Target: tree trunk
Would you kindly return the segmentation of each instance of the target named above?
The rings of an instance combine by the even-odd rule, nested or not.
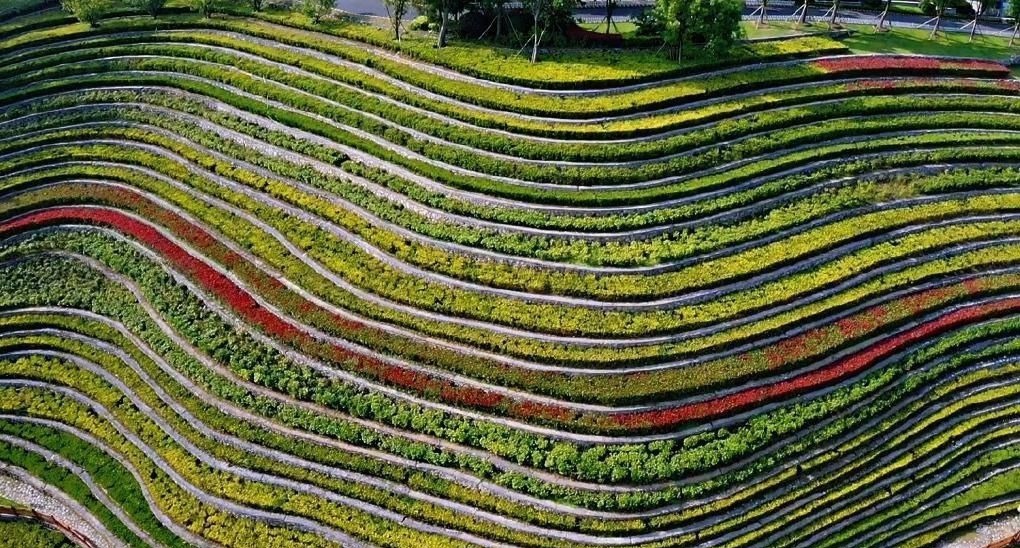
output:
[[[891,4],[891,0],[887,0],[885,7],[881,14],[880,13],[879,19],[876,25],[876,30],[881,31],[883,30],[883,27]]]
[[[975,15],[973,21],[973,25],[969,35],[969,42],[973,41],[975,35],[978,22],[978,18],[979,14],[975,9]]]
[[[934,39],[940,29],[941,21],[942,16],[944,12],[944,6],[939,9],[937,15],[935,19],[934,27],[929,37],[929,40]]]
[[[764,24],[766,16],[767,4],[767,0],[762,0],[761,7],[758,18],[756,22],[756,27]]]
[[[441,22],[437,42],[437,47],[440,48],[447,46],[447,32],[449,19],[449,15],[446,2],[441,2],[439,8]]]
[[[504,14],[504,10],[502,2],[497,4],[496,15],[496,36],[497,42],[502,35],[502,25]]]
[[[1013,47],[1016,37],[1018,33],[1018,30],[1020,30],[1020,23],[1018,23],[1014,25],[1014,26],[1010,41],[1009,42],[1009,47]]]
[[[808,0],[803,0],[803,8],[797,22],[797,26],[802,26],[806,24],[807,15],[808,7],[809,9],[808,3],[809,4]]]
[[[840,3],[840,0],[834,0],[832,14],[829,21],[829,25],[830,29],[836,24],[837,16]]]
[[[533,43],[531,59],[531,63],[536,63],[538,59],[538,53],[540,38],[541,2],[544,0],[532,0],[533,4]]]

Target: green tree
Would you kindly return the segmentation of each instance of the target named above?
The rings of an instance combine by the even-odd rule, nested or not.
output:
[[[140,9],[145,10],[151,17],[156,17],[165,5],[166,0],[136,0],[136,3]]]
[[[264,6],[264,0],[248,0],[248,3],[252,10],[257,12],[262,10]]]
[[[718,55],[730,49],[741,34],[740,22],[742,13],[742,4],[737,0],[659,0],[656,8],[658,17],[663,21],[663,41],[675,52],[678,62],[684,60],[684,47],[695,42],[701,44],[708,53]]]
[[[214,0],[195,0],[194,6],[196,11],[204,17],[207,18],[211,17],[215,9],[214,4]]]
[[[532,43],[531,63],[537,62],[540,45],[546,33],[565,16],[569,19],[571,15],[571,10],[578,4],[577,0],[524,0],[524,5],[532,15],[532,38],[528,41]]]
[[[301,4],[302,12],[316,23],[320,22],[322,18],[330,14],[334,6],[333,4],[333,0],[302,0]]]
[[[950,2],[950,0],[933,0],[933,3],[936,9],[936,15],[934,19],[934,26],[932,31],[928,38],[930,40],[935,38],[940,29],[941,21],[946,9]]]
[[[81,22],[89,24],[91,26],[97,26],[102,13],[99,0],[61,0],[61,5],[64,10],[76,18]]]
[[[1005,16],[1013,21],[1013,30],[1009,44],[1010,48],[1013,46],[1019,29],[1020,29],[1020,0],[1009,0],[1005,8]]]
[[[400,33],[404,17],[410,4],[408,0],[384,0],[384,5],[387,11],[394,34],[395,40],[399,42],[401,38]]]
[[[986,10],[990,4],[990,0],[978,0],[974,9],[974,17],[971,23],[971,27],[969,35],[969,42],[972,42],[976,33],[979,18]]]
[[[426,15],[431,22],[438,19],[440,23],[436,47],[441,48],[447,45],[449,30],[451,16],[464,10],[466,4],[461,0],[415,0],[414,4],[420,12]]]

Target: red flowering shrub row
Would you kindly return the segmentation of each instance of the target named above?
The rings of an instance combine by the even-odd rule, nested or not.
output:
[[[990,61],[973,59],[943,59],[932,57],[885,55],[863,55],[814,60],[813,65],[827,73],[889,72],[898,73],[903,71],[963,75],[999,78],[1007,78],[1010,73],[1008,68],[1002,64]]]
[[[680,406],[665,410],[620,414],[615,417],[619,423],[631,428],[662,428],[682,423],[708,419],[822,387],[863,371],[882,359],[948,330],[986,318],[1020,310],[1020,297],[1011,297],[979,305],[964,307],[918,326],[894,337],[883,340],[863,350],[823,368],[800,375],[794,378],[736,392],[719,398]],[[870,310],[864,318],[857,317],[840,323],[839,329],[853,333],[858,331],[858,325],[866,325],[869,330],[880,323],[880,319],[869,322],[872,316],[880,318],[886,314],[885,307],[879,306]]]
[[[872,78],[856,80],[845,84],[845,90],[853,92],[866,92],[874,90],[889,91],[896,91],[901,90],[916,93],[926,91],[948,91],[972,93],[999,93],[1003,91],[1010,92],[1020,91],[1020,81],[1011,79],[996,79],[992,80],[927,77],[901,78]]]
[[[225,303],[244,320],[259,327],[279,340],[319,356],[328,356],[336,363],[354,365],[361,373],[369,373],[380,380],[417,392],[434,394],[465,405],[487,408],[498,406],[504,401],[501,395],[470,387],[458,385],[414,370],[387,363],[369,356],[353,352],[339,345],[329,345],[312,337],[259,303],[256,299],[227,276],[187,252],[151,225],[119,211],[95,206],[61,206],[37,211],[20,216],[0,226],[0,236],[37,227],[74,222],[108,227],[130,235],[169,261],[181,272],[197,282]],[[186,230],[176,234],[194,244],[202,242],[212,245],[221,245],[206,232],[178,217],[178,224]],[[284,288],[279,281],[263,276],[264,289]],[[231,251],[237,262],[229,264],[237,268],[248,261]],[[339,317],[333,316],[339,321],[346,321]]]
[[[198,282],[232,308],[240,317],[289,345],[342,367],[431,399],[532,420],[595,431],[617,431],[631,429],[663,429],[685,422],[711,418],[762,402],[785,397],[830,383],[862,370],[888,354],[923,338],[970,320],[972,316],[957,312],[888,340],[823,369],[789,380],[743,391],[713,400],[656,411],[617,414],[581,413],[561,404],[511,399],[499,393],[454,383],[423,371],[408,368],[317,339],[259,303],[256,298],[225,275],[183,249],[150,224],[120,211],[94,206],[64,206],[35,211],[0,225],[0,235],[43,225],[71,222],[98,224],[127,233],[172,262],[179,271]],[[724,367],[738,378],[738,372],[750,365],[752,370],[777,371],[798,363],[807,363],[859,338],[876,335],[883,326],[996,287],[974,278],[954,285],[928,290],[876,307],[769,346],[715,362],[712,367]],[[331,321],[336,327],[350,331],[370,327],[329,312],[301,297],[217,240],[214,236],[175,213],[159,207],[138,194],[100,187],[88,191],[89,198],[114,202],[139,211],[220,264],[230,265],[233,274],[245,280],[258,295],[303,320],[317,318],[316,325]],[[968,308],[970,314],[990,314],[1002,311],[991,306]],[[616,375],[612,382],[624,382],[646,374]],[[541,380],[555,383],[558,376],[550,373]],[[587,380],[602,383],[607,377]]]

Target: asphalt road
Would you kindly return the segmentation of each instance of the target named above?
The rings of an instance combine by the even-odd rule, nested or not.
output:
[[[338,0],[335,5],[339,9],[353,14],[383,17],[388,16],[382,0]],[[852,8],[840,9],[839,20],[844,23],[853,23],[874,24],[879,12]],[[614,20],[618,22],[626,21],[644,9],[647,4],[652,3],[644,0],[622,0],[614,13]],[[900,28],[911,28],[923,24],[931,18],[925,16],[897,13],[890,13],[887,18],[887,23]],[[604,17],[604,4],[588,1],[585,6],[574,11],[578,19],[585,21],[598,21]],[[791,19],[795,10],[791,2],[780,2],[772,1],[768,13],[770,20]],[[1011,26],[992,18],[983,18],[977,30],[983,34],[1008,33]],[[970,21],[966,19],[944,18],[941,26],[945,31],[969,32],[969,27],[963,28]],[[826,15],[827,7],[809,7],[809,17],[819,19]],[[745,9],[745,18],[750,18],[757,5],[747,5]],[[409,20],[417,16],[417,12],[411,8],[405,18]]]
[[[338,0],[335,4],[336,8],[345,12],[360,15],[384,17],[388,17],[385,7],[382,0]],[[414,8],[409,6],[408,11],[404,18],[408,20],[415,18],[418,14]]]

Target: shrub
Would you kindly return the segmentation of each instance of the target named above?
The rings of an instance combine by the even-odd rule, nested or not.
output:
[[[100,0],[61,0],[61,5],[64,10],[82,22],[92,26],[98,26],[99,21],[102,16],[103,6]]]

